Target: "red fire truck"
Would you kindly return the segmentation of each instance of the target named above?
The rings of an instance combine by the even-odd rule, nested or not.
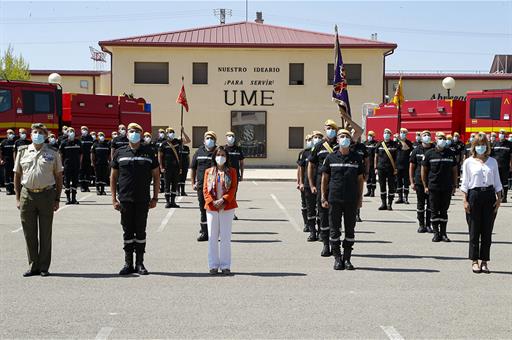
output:
[[[395,104],[382,104],[373,110],[373,114],[367,117],[365,129],[366,133],[371,130],[380,136],[385,128],[389,128],[396,133],[402,127],[406,128],[413,134],[418,131],[429,130],[434,132],[441,131],[448,133],[458,132],[465,141],[472,132],[497,132],[504,128],[508,133],[512,133],[512,88],[503,90],[493,90],[471,91],[467,93],[466,101],[449,99],[443,100],[406,100],[402,105],[400,112]]]
[[[142,98],[135,99],[128,96],[116,96],[83,94],[63,93],[59,85],[46,83],[19,81],[10,81],[0,80],[0,138],[4,138],[8,128],[30,128],[32,123],[39,122],[43,123],[53,132],[57,134],[63,125],[71,126],[79,129],[83,125],[88,126],[89,130],[98,132],[103,131],[108,139],[110,132],[117,130],[118,125],[122,123],[126,125],[131,122],[138,122],[145,131],[151,131],[151,105]]]

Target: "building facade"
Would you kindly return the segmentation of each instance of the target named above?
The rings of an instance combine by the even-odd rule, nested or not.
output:
[[[57,73],[61,75],[62,79],[61,85],[64,92],[87,94],[99,94],[110,95],[111,89],[110,71],[78,70],[30,70],[30,81],[41,82],[48,82],[48,76],[52,73]]]

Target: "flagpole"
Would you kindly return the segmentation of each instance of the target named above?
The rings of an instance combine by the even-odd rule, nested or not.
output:
[[[180,137],[182,141],[183,139],[182,140],[183,137],[183,109],[183,105],[179,105],[181,106],[181,122]],[[184,77],[182,74],[182,87],[184,84]]]

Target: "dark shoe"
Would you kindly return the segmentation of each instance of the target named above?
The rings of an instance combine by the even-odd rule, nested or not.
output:
[[[392,210],[392,205],[391,204],[387,206],[387,210],[392,211],[393,209]]]
[[[125,264],[121,270],[120,269],[119,275],[129,275],[133,273],[135,273],[135,267],[134,269],[133,265],[127,264]]]
[[[238,220],[239,218],[235,215],[234,214],[233,220]]]
[[[318,239],[317,235],[315,231],[311,231],[313,232],[310,232],[310,234],[307,239],[308,242],[313,242],[318,241]]]
[[[68,200],[65,204],[68,205],[75,204],[73,202]]]
[[[478,263],[478,261],[472,263],[472,269],[473,273],[474,273],[478,274],[482,272],[480,267]]]
[[[399,198],[396,202],[395,200],[395,204],[403,204],[406,202],[401,198]]]
[[[369,191],[367,193],[362,196],[366,197],[370,197],[371,195],[371,190],[367,190]]]
[[[170,206],[172,208],[180,208],[180,206],[179,205],[175,203],[171,203]]]
[[[305,225],[303,229],[303,232],[309,232],[310,230],[309,231],[309,226],[307,225]]]
[[[486,262],[482,261],[481,266],[480,264],[480,269],[482,273],[489,274],[491,273]]]
[[[41,271],[40,275],[43,277],[47,277],[51,275],[50,274],[48,271]]]
[[[208,234],[203,232],[202,231],[199,235],[199,237],[197,239],[198,242],[203,242],[208,241]]]
[[[417,231],[419,233],[425,233],[427,232],[427,228],[423,226],[420,226]]]
[[[442,238],[441,237],[439,233],[437,232],[435,232],[433,238],[432,237],[432,242],[440,242]]]
[[[343,270],[345,269],[344,264],[342,260],[341,256],[336,256],[333,268],[335,270]]]
[[[183,192],[182,191],[181,196],[187,196],[189,195],[185,192]]]
[[[8,191],[7,190],[6,195],[15,195],[15,192],[13,191]]]
[[[321,254],[321,257],[328,257],[332,256],[332,253],[330,249],[330,246],[326,244],[324,244]]]
[[[36,276],[41,274],[41,272],[36,270],[32,271],[34,270],[29,270],[24,273],[23,272],[23,277],[27,277]]]
[[[135,271],[140,275],[147,275],[149,274],[143,263],[138,263],[137,265],[136,263]]]
[[[406,205],[410,204],[410,203],[407,198],[404,200],[404,202]]]
[[[355,268],[351,263],[349,259],[348,259],[344,261],[344,266],[346,270],[355,270]]]
[[[218,273],[219,273],[217,268],[212,268],[214,269],[210,269],[209,272],[210,275],[218,275]]]
[[[77,205],[80,203],[76,200],[77,199],[73,200],[72,199],[71,204]]]
[[[357,214],[356,217],[356,222],[363,222],[359,214]]]
[[[388,209],[387,205],[383,203],[384,204],[380,204],[382,205],[377,209],[380,210],[387,210]]]
[[[167,207],[167,209],[172,207],[171,203],[169,202],[167,202],[165,206],[166,209]]]
[[[230,270],[231,269],[222,269],[221,271],[222,275],[227,276],[231,276],[232,274]]]
[[[375,191],[376,190],[372,189],[370,197],[375,197]]]
[[[442,235],[441,238],[442,241],[445,242],[451,242],[451,240],[446,236],[448,235]]]
[[[505,196],[503,196],[502,201],[502,203],[507,203],[508,201],[507,202],[507,197]]]
[[[432,230],[431,226],[426,226],[427,233],[433,233],[433,228]]]

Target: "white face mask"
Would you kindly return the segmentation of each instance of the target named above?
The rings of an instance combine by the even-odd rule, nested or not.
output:
[[[26,140],[26,133],[20,133],[20,139],[24,140],[25,138]]]
[[[92,140],[96,140],[96,135],[95,134],[91,134],[91,137],[94,139]]]
[[[306,141],[306,149],[308,149],[312,148],[313,144],[314,143],[310,140]]]
[[[119,129],[119,133],[121,136],[125,136],[126,134],[126,130],[125,129],[121,129],[120,131]]]
[[[174,139],[175,134],[173,133],[168,133],[167,135],[169,139]]]
[[[102,143],[105,139],[105,137],[103,136],[99,136],[99,139]]]
[[[164,133],[159,133],[159,138],[162,139],[166,136],[165,135]]]
[[[233,145],[235,141],[235,138],[232,136],[228,136],[227,139],[227,144],[229,145]]]
[[[313,145],[315,145],[321,141],[322,139],[319,137],[314,137],[313,140]]]
[[[151,141],[151,137],[148,136],[144,138],[144,140],[146,143],[150,143]]]
[[[55,144],[56,142],[56,141],[54,137],[50,137],[52,138],[49,138],[49,143],[51,144]]]
[[[83,136],[87,136],[88,132],[87,130],[81,130],[82,137]]]
[[[75,136],[75,133],[73,132],[69,132],[68,134],[68,138],[71,140],[73,140]]]
[[[373,136],[369,135],[367,139],[369,140],[367,141],[371,141],[369,142],[373,141]]]
[[[226,157],[222,156],[216,156],[215,159],[217,164],[221,166],[224,165],[226,161]]]
[[[9,133],[11,134],[7,134],[9,135],[7,136],[9,140],[13,140],[15,136],[16,135]]]

